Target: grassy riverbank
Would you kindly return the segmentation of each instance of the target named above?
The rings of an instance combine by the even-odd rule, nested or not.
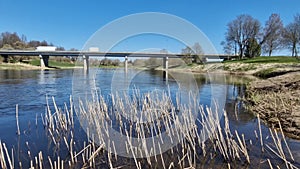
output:
[[[64,62],[53,60],[50,59],[49,62],[49,66],[53,67],[62,68],[70,68],[75,67],[75,63],[71,62]],[[29,64],[36,66],[40,66],[40,60],[33,60],[29,61]]]
[[[53,60],[49,60],[49,67],[45,68],[41,68],[40,65],[40,60],[36,59],[35,59],[24,62],[8,63],[0,63],[0,71],[1,69],[4,70],[8,69],[19,70],[27,70],[44,69],[64,69],[75,68],[75,63],[67,62],[62,62]]]
[[[294,57],[257,57],[257,58],[241,60],[226,61],[222,63],[210,63],[203,65],[194,66],[190,68],[193,72],[205,72],[218,73],[241,74],[252,75],[263,78],[267,78],[276,76],[291,72],[300,71],[300,60],[299,60]]]

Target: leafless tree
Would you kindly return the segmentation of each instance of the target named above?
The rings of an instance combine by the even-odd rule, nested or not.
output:
[[[194,62],[198,63],[202,63],[206,61],[205,60],[204,55],[203,57],[204,52],[201,46],[197,41],[192,47],[193,53],[194,54],[195,54],[193,58]]]
[[[284,28],[283,35],[283,42],[284,46],[292,50],[292,56],[293,56],[297,57],[298,55],[297,46],[300,42],[300,14],[297,14],[294,18],[294,22],[293,22],[289,24]]]
[[[193,51],[191,47],[187,46],[183,49],[182,48],[182,52],[181,53],[185,56],[182,58],[185,63],[187,64],[191,64],[192,62],[191,56],[193,53]]]
[[[231,41],[222,41],[221,44],[223,47],[223,49],[224,53],[232,55],[231,54],[237,55],[237,47],[236,43],[235,43]]]
[[[12,33],[8,32],[3,32],[0,37],[1,45],[0,47],[3,47],[5,45],[9,45],[13,47],[16,42],[21,42],[21,40],[17,33],[16,32]]]
[[[282,48],[282,43],[281,37],[282,39],[283,24],[279,14],[271,14],[268,21],[265,24],[265,26],[263,30],[263,38],[261,42],[263,50],[266,54],[267,52],[270,57],[272,54],[272,52],[281,48]]]
[[[248,43],[246,42],[250,39],[257,39],[257,36],[258,38],[261,27],[260,22],[249,15],[238,15],[236,19],[227,24],[227,28],[226,37],[225,36],[226,42],[227,43],[223,43],[227,45],[229,44],[233,46],[237,46],[238,47],[240,59],[244,57],[244,53]]]

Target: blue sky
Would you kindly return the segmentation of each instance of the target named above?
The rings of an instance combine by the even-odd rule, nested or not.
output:
[[[224,38],[224,34],[226,31],[226,24],[236,18],[237,15],[244,14],[249,14],[260,21],[263,26],[265,22],[272,13],[279,13],[285,25],[290,23],[296,13],[300,13],[300,1],[296,0],[221,0],[197,0],[151,0],[119,0],[101,1],[97,0],[93,1],[63,0],[40,1],[36,0],[0,0],[0,32],[8,31],[26,35],[28,40],[45,40],[59,46],[63,46],[67,49],[74,48],[81,49],[90,36],[104,25],[109,23],[114,20],[127,15],[144,12],[159,12],[172,14],[187,20],[198,27],[211,41],[219,53],[223,52],[220,43]],[[180,51],[180,45],[156,36],[142,40],[142,38],[133,38],[115,50],[134,51],[146,48],[158,48],[156,47],[168,48],[174,52]],[[160,43],[156,42],[163,41]]]

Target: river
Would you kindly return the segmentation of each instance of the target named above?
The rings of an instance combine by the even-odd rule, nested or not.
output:
[[[64,109],[65,103],[68,108],[70,96],[83,94],[82,91],[88,90],[85,85],[80,84],[87,81],[93,83],[87,86],[94,86],[103,96],[108,97],[111,92],[120,86],[120,78],[115,73],[116,69],[93,69],[88,75],[80,71],[76,71],[77,73],[71,70],[0,70],[0,139],[9,149],[13,148],[19,160],[23,162],[25,167],[29,164],[32,157],[28,157],[27,150],[31,152],[32,156],[36,156],[42,150],[44,157],[56,155],[49,144],[49,139],[45,133],[42,118],[46,110],[47,98],[50,105],[53,107],[52,100],[53,96],[58,107]],[[224,108],[228,113],[229,123],[232,130],[236,130],[240,133],[245,134],[246,140],[253,140],[253,142],[258,142],[255,135],[254,131],[258,131],[257,118],[245,110],[242,103],[238,98],[242,98],[244,94],[244,83],[250,80],[246,77],[230,75],[222,75],[194,74],[192,80],[196,84],[201,104],[205,106],[211,106],[213,94],[224,99]],[[139,89],[142,93],[157,90],[170,90],[172,97],[178,90],[178,81],[180,81],[180,77],[187,77],[186,73],[171,73],[167,79],[163,78],[163,72],[156,71],[129,70],[129,83],[126,87],[130,90],[134,88]],[[281,164],[279,159],[269,153],[260,154],[253,152],[250,156],[254,159],[255,163],[263,168],[268,165],[260,159],[264,157],[273,158],[276,163]],[[299,141],[287,138],[288,143],[292,150],[296,162],[295,165],[299,167],[300,153],[296,150],[300,150],[300,145]],[[74,130],[77,136],[79,146],[86,137],[85,133],[77,123]],[[18,108],[21,133],[19,137],[16,133],[17,129],[16,124],[16,104]],[[268,127],[262,124],[262,133],[265,139],[271,141]],[[67,150],[62,148],[60,155],[61,157],[68,156]],[[259,146],[258,143],[253,143],[251,151],[257,151]],[[250,168],[255,168],[253,164]],[[17,162],[14,163],[18,166]]]

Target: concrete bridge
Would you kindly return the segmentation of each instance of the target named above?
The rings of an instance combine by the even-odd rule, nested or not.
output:
[[[84,70],[88,70],[89,68],[89,57],[118,57],[118,58],[122,57],[125,59],[124,64],[126,70],[128,66],[128,58],[131,57],[146,57],[163,58],[163,68],[167,70],[168,68],[168,59],[171,58],[182,58],[187,56],[183,54],[179,54],[157,53],[141,53],[119,52],[110,52],[106,53],[102,52],[80,51],[48,51],[26,50],[0,50],[0,55],[4,56],[39,56],[40,58],[40,63],[41,67],[47,67],[49,66],[48,62],[49,58],[49,56],[65,56],[82,57],[83,59],[84,66]],[[201,56],[203,56],[207,59],[224,59],[229,60],[238,57],[235,55],[207,55],[205,54]],[[199,55],[189,55],[191,58]]]

